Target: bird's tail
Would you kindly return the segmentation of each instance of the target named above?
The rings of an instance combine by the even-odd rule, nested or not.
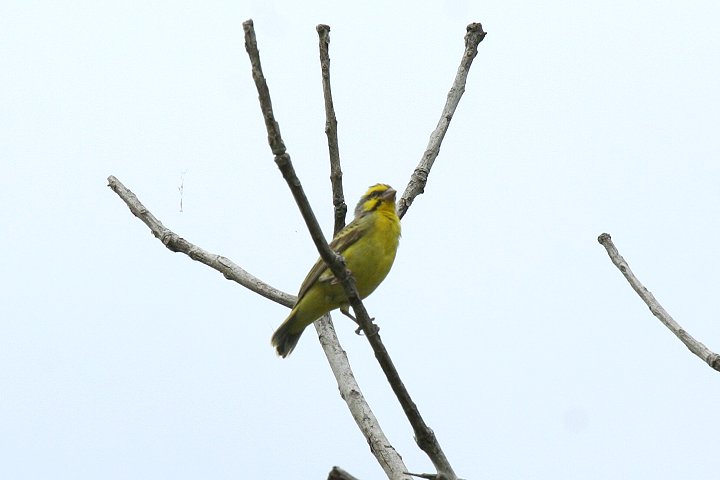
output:
[[[272,337],[271,343],[276,349],[278,355],[284,358],[290,354],[296,346],[304,330],[304,326],[299,329],[294,324],[295,316],[295,312],[292,312],[288,317],[275,332]]]

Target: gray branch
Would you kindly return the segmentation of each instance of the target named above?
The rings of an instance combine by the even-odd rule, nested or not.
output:
[[[185,254],[191,258],[212,268],[223,274],[228,280],[232,280],[262,296],[285,306],[292,307],[296,301],[296,297],[276,289],[249,273],[227,258],[207,251],[195,245],[176,234],[166,227],[144,206],[133,192],[128,189],[115,177],[111,175],[108,179],[108,185],[125,203],[134,215],[150,228],[152,234],[166,246],[171,251]]]
[[[472,23],[467,26],[467,33],[465,37],[465,49],[454,81],[449,93],[439,121],[435,129],[431,134],[428,144],[421,160],[412,175],[410,181],[398,203],[398,214],[402,219],[417,195],[423,194],[429,173],[439,153],[440,147],[461,98],[464,92],[468,74],[473,61],[477,54],[477,47],[486,35],[480,23]]]
[[[323,92],[326,115],[326,121],[325,132],[328,140],[328,144],[331,172],[330,178],[332,187],[334,211],[334,233],[336,234],[344,227],[347,208],[344,198],[339,150],[337,123],[332,97],[330,79],[329,35],[330,26],[321,24],[316,27],[319,37],[319,44]]]
[[[681,327],[659,303],[652,294],[637,278],[633,273],[624,258],[620,255],[609,234],[603,233],[598,238],[598,242],[604,246],[612,262],[620,271],[635,291],[646,304],[655,317],[656,317],[674,334],[678,337],[683,344],[693,353],[715,370],[720,371],[720,355],[711,351],[702,343],[697,340]]]

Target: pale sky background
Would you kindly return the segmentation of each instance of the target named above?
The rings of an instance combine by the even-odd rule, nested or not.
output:
[[[384,182],[403,190],[435,126],[462,52],[466,24],[479,20],[487,32],[426,190],[405,216],[399,255],[389,278],[366,303],[407,386],[459,475],[467,479],[718,479],[720,376],[691,354],[649,311],[610,262],[595,237],[608,231],[637,275],[684,328],[717,352],[720,348],[720,323],[717,312],[720,181],[720,4],[716,1],[525,1],[423,2],[153,1],[123,2],[2,0],[0,6],[0,198],[2,205],[0,329],[0,479],[323,479],[335,464],[364,480],[384,478],[342,401],[313,331],[308,330],[291,358],[277,359],[268,341],[288,310],[237,286],[209,268],[164,248],[105,185],[108,174],[117,175],[167,227],[207,250],[224,255],[276,287],[294,294],[317,254],[269,150],[243,43],[242,21],[253,18],[277,117],[292,159],[326,233],[333,225],[315,25],[331,24],[332,73],[346,192],[350,207],[371,183]],[[364,392],[390,440],[412,471],[431,471],[366,342],[346,319],[336,315],[336,326]]]

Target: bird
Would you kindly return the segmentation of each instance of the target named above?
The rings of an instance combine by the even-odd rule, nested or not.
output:
[[[360,298],[364,299],[372,293],[387,276],[395,259],[401,232],[400,220],[397,214],[395,201],[397,192],[389,185],[380,183],[371,186],[361,198],[354,211],[354,219],[334,236],[329,246],[343,257],[347,268],[352,272]],[[349,305],[346,293],[341,283],[333,274],[320,257],[310,270],[301,285],[296,302],[289,315],[273,334],[271,343],[280,357],[285,358],[293,351],[306,327],[325,314],[337,308],[349,315],[348,309]]]

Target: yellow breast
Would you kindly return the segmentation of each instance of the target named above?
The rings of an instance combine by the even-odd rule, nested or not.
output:
[[[347,267],[352,271],[357,284],[358,292],[363,299],[371,294],[385,278],[393,265],[399,243],[400,231],[400,221],[394,212],[379,211],[366,217],[367,221],[372,222],[365,235],[344,252]]]

